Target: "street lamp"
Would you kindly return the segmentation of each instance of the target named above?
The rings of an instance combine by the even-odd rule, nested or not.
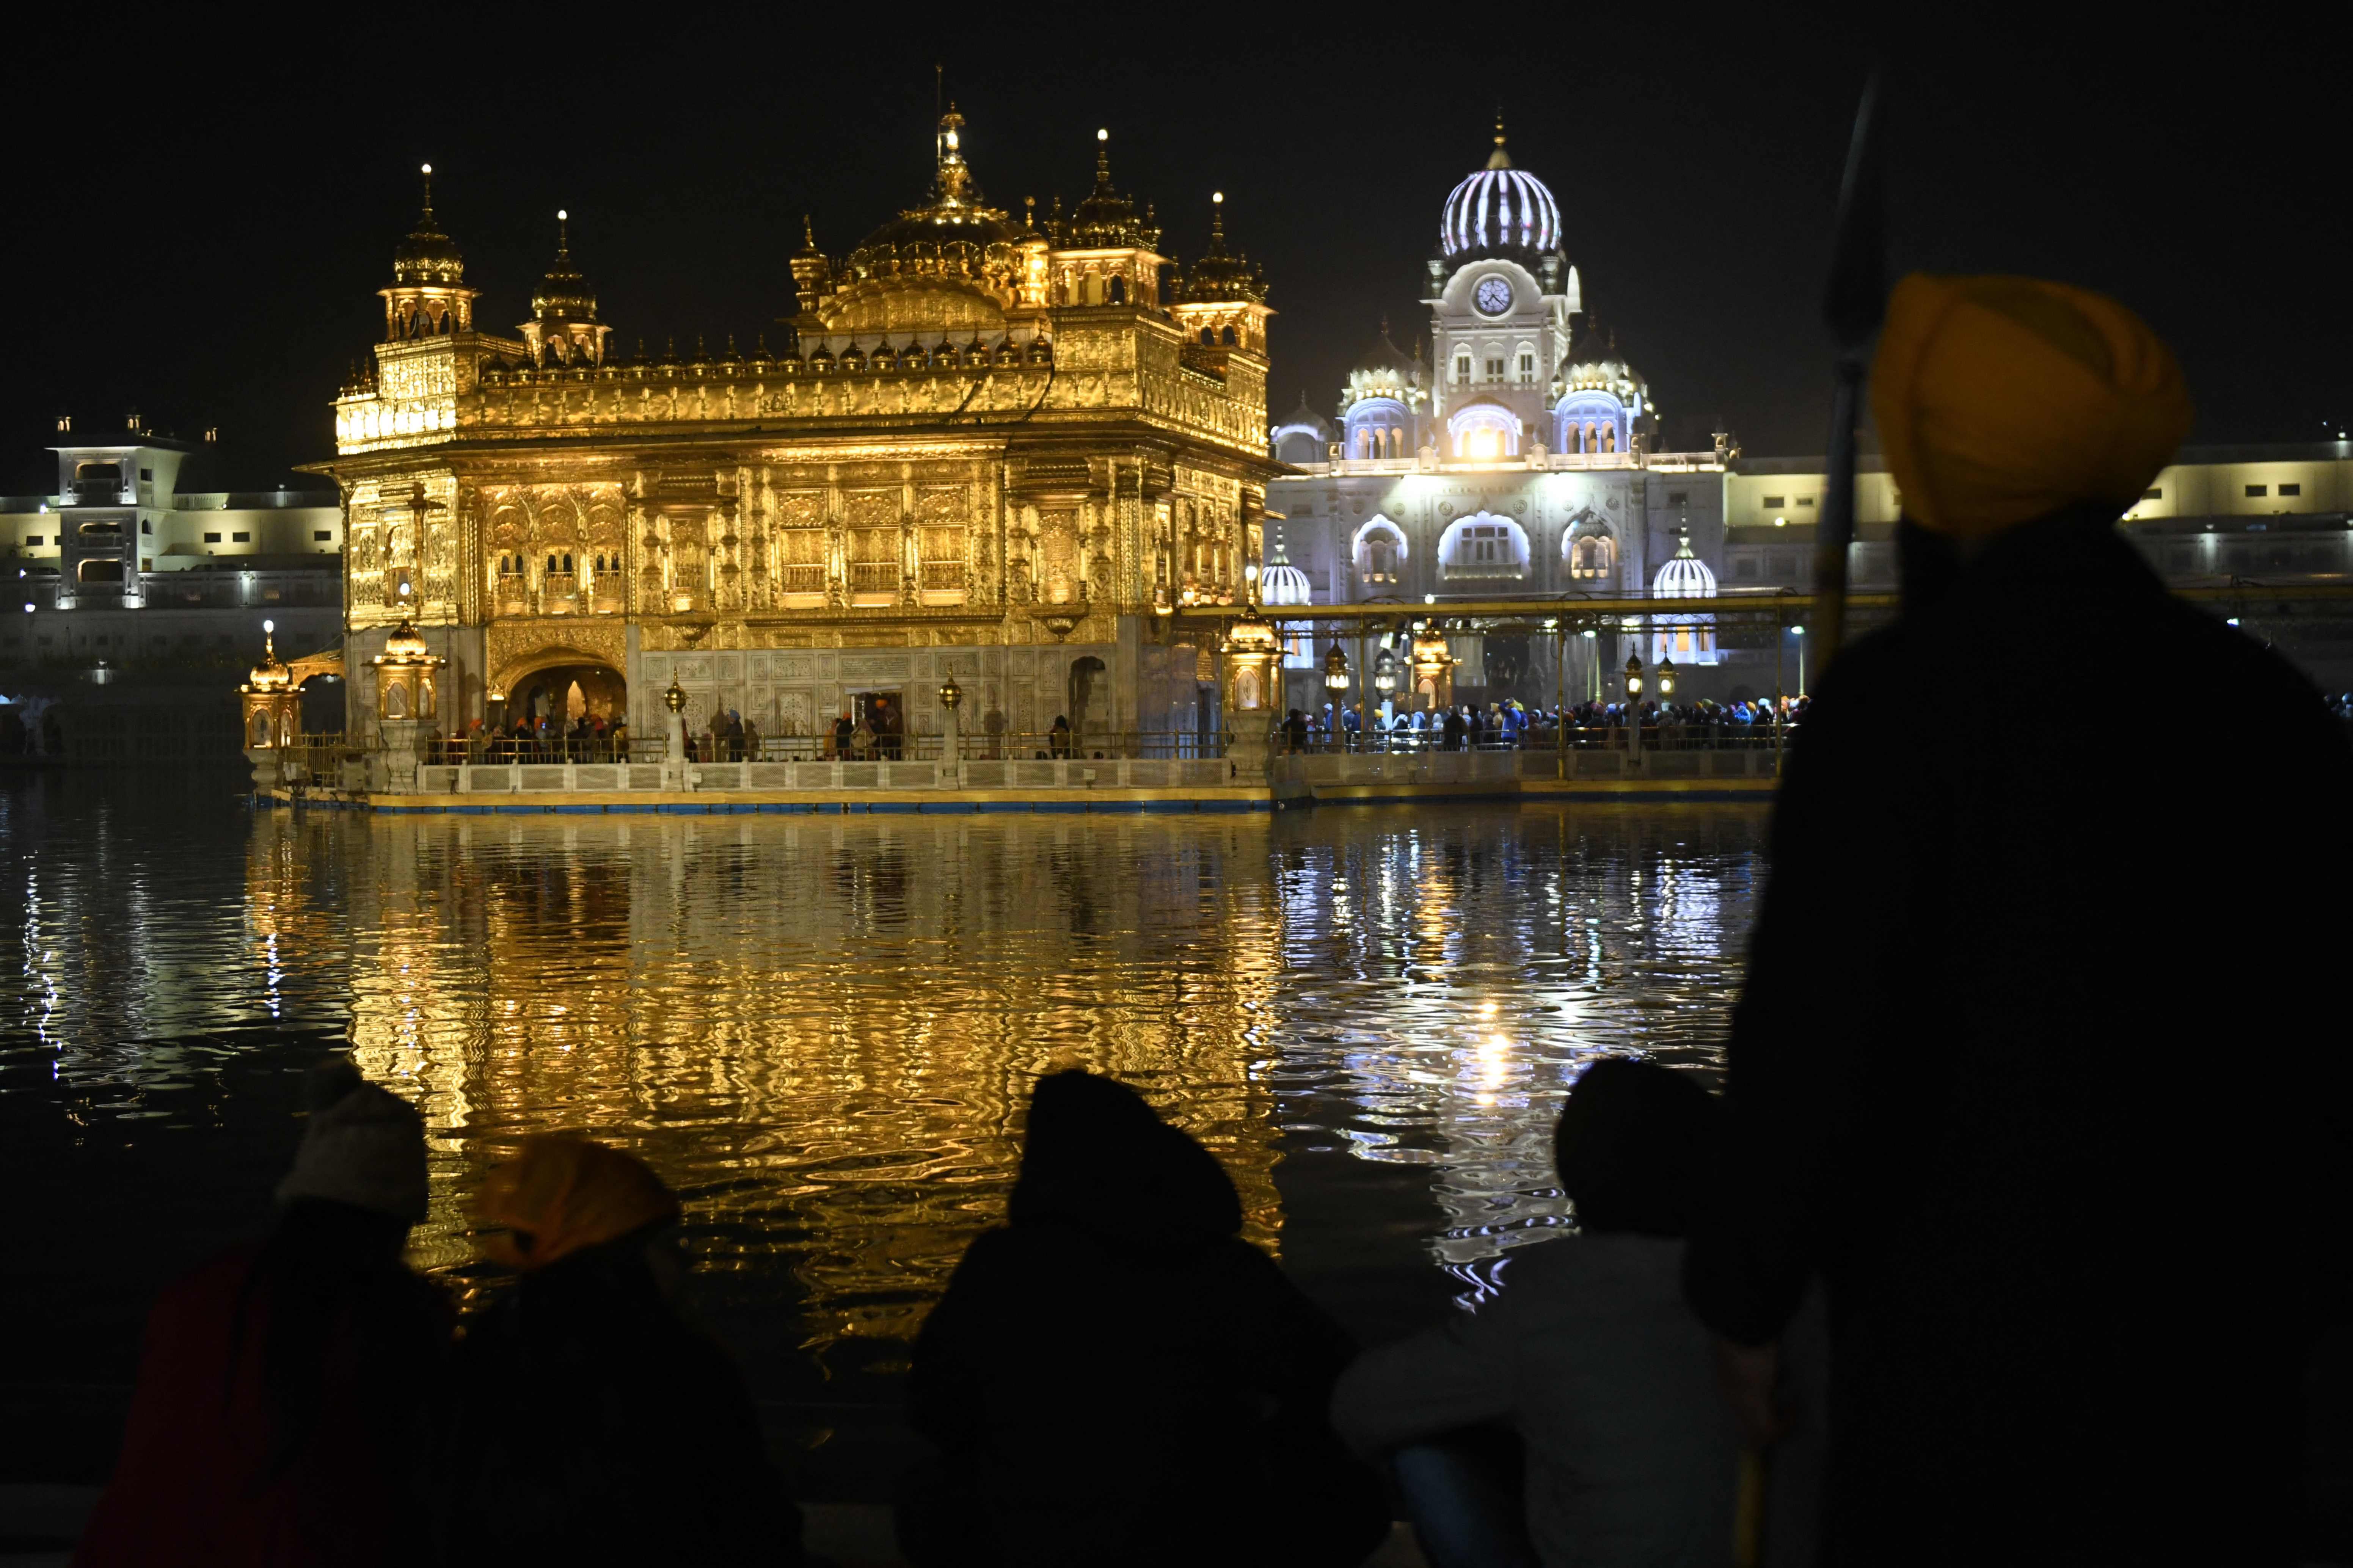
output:
[[[1663,658],[1657,670],[1658,692],[1662,700],[1671,699],[1675,689],[1676,671],[1671,658]]]
[[[1630,654],[1624,671],[1625,686],[1628,699],[1625,716],[1630,760],[1639,760],[1641,747],[1641,718],[1640,698],[1642,687],[1642,665],[1638,654]]]
[[[1790,628],[1792,634],[1798,640],[1798,694],[1801,699],[1805,694],[1806,689],[1805,668],[1805,645],[1803,641],[1807,629],[1801,625],[1795,625]]]
[[[1329,650],[1324,662],[1324,684],[1328,689],[1336,692],[1345,690],[1350,683],[1350,669],[1348,661],[1342,648],[1335,640]]]

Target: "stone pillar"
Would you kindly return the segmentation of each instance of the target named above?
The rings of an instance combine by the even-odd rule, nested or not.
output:
[[[380,723],[385,776],[385,791],[394,795],[416,794],[417,787],[418,769],[431,727],[421,719],[387,719]]]

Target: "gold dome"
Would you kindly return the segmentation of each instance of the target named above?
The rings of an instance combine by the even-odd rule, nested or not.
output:
[[[290,668],[277,658],[274,649],[274,629],[265,629],[265,660],[250,669],[247,690],[250,692],[275,692],[290,689],[293,684]]]
[[[596,321],[596,299],[587,279],[573,267],[568,249],[568,212],[559,211],[559,242],[555,258],[535,290],[532,301],[533,315],[540,321],[571,321],[592,322]]]
[[[435,285],[454,286],[463,282],[463,255],[454,241],[438,228],[431,204],[431,165],[423,165],[424,195],[422,211],[416,228],[396,247],[395,258],[395,281],[396,286]]]
[[[384,654],[375,662],[399,664],[415,664],[426,662],[432,658],[427,644],[415,629],[406,616],[386,640]]]
[[[1273,626],[1261,616],[1253,605],[1229,626],[1224,638],[1224,651],[1229,654],[1280,656],[1282,649],[1281,637]]]

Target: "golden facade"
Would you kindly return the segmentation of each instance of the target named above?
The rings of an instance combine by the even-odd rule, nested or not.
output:
[[[1160,253],[1157,224],[1115,190],[1100,147],[1093,192],[1071,211],[1014,217],[984,203],[961,151],[962,118],[940,121],[934,191],[838,260],[809,241],[788,263],[798,303],[783,344],[620,362],[565,239],[514,338],[481,330],[458,247],[425,215],[397,252],[373,365],[336,399],[337,479],[346,511],[347,655],[362,661],[406,617],[449,660],[439,710],[455,731],[534,674],[567,667],[623,676],[634,728],[659,734],[655,695],[675,679],[688,693],[690,725],[732,707],[773,736],[818,733],[858,690],[902,691],[912,729],[937,728],[936,704],[914,699],[950,672],[973,689],[972,719],[1017,734],[1042,731],[1066,711],[1085,736],[1193,727],[1206,711],[1193,650],[1162,647],[1155,605],[1243,598],[1245,568],[1257,558],[1266,489],[1267,289],[1221,233],[1188,270]],[[366,733],[380,718],[354,682],[353,728]]]

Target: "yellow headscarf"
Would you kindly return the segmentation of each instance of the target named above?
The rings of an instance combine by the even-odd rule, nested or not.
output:
[[[491,1171],[477,1210],[484,1224],[508,1227],[511,1235],[491,1238],[484,1248],[492,1258],[531,1271],[569,1255],[618,1238],[659,1222],[677,1219],[681,1212],[677,1198],[645,1164],[625,1152],[583,1139],[545,1134],[527,1139],[518,1158]]]
[[[2194,416],[2179,365],[2165,343],[2133,311],[2105,297],[2054,281],[2004,276],[1944,278],[1914,272],[1901,280],[1892,294],[1873,373],[1872,398],[1883,447],[1906,516],[1938,533],[1978,538],[2079,502],[2114,502],[2120,510],[2141,492],[2186,437]]]

